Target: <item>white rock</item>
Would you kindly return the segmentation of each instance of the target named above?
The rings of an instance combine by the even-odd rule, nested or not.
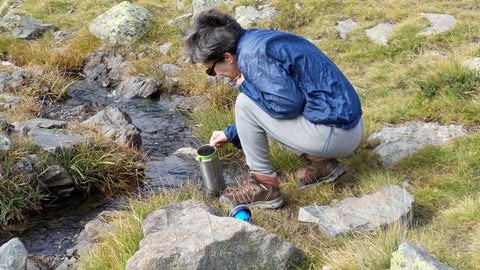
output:
[[[368,29],[365,31],[367,36],[374,42],[378,44],[383,46],[387,46],[389,37],[392,35],[394,29],[394,25],[392,23],[388,22],[386,23],[381,23],[372,28]]]

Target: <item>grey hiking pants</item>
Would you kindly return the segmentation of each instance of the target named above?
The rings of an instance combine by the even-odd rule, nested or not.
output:
[[[350,155],[360,143],[363,133],[363,121],[361,120],[353,129],[347,130],[309,122],[301,115],[293,119],[276,119],[271,117],[259,107],[249,98],[245,94],[240,93],[236,100],[235,109],[235,116],[238,133],[246,159],[246,163],[252,171],[259,172],[265,174],[273,174],[273,169],[269,159],[269,150],[267,137],[272,138],[297,155],[307,154],[324,157],[344,157]]]

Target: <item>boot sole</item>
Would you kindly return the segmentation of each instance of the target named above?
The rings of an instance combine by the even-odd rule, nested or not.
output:
[[[284,202],[282,196],[278,198],[270,201],[259,201],[248,204],[249,206],[258,208],[263,209],[275,209],[279,208],[283,206]],[[231,201],[226,197],[222,195],[219,199],[219,203],[224,204],[233,205]]]
[[[335,181],[347,171],[343,164],[339,163],[335,169],[328,175],[320,179],[316,182],[308,185],[305,185],[298,180],[297,181],[297,186],[302,189],[313,186],[316,186],[321,185],[326,183],[330,183]]]

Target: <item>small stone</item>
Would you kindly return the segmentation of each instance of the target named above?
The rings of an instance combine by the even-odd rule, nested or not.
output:
[[[345,39],[347,38],[347,34],[351,32],[357,27],[357,23],[351,19],[345,19],[347,20],[338,21],[337,24],[336,28],[337,32],[340,37],[340,38]]]
[[[10,139],[5,135],[1,133],[0,134],[0,154],[2,154],[2,155],[6,153],[12,149],[12,143]]]
[[[234,17],[243,28],[245,28],[250,25],[255,23],[260,20],[268,19],[269,20],[273,20],[277,15],[278,11],[274,8],[266,4],[262,9],[258,10],[252,6],[241,6],[236,8]]]
[[[476,76],[480,76],[480,57],[476,57],[476,58],[469,59],[463,62],[462,65],[463,66],[468,69],[474,71],[476,74]]]
[[[0,247],[0,269],[11,270],[9,269],[16,270],[21,270],[26,269],[27,263],[27,251],[22,242],[18,238],[14,238],[9,241]]]
[[[419,35],[430,35],[442,33],[446,32],[452,29],[456,23],[456,20],[454,16],[446,14],[426,13],[420,13],[420,15],[426,18],[430,21],[431,25],[431,26],[424,29]]]
[[[388,22],[386,23],[381,23],[372,28],[366,30],[365,32],[368,37],[375,43],[383,46],[387,46],[388,44],[388,38],[392,35],[394,27],[393,23]]]
[[[166,55],[171,47],[172,45],[172,43],[164,43],[166,44],[162,44],[159,48],[159,51],[161,55]]]
[[[404,242],[399,246],[398,250],[392,253],[390,270],[401,270],[420,269],[443,270],[453,270],[453,269],[442,263],[437,260],[420,247],[408,242]]]

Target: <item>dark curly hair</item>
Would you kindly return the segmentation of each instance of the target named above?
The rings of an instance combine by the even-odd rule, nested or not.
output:
[[[223,53],[228,52],[232,54],[236,54],[237,44],[243,32],[243,29],[237,21],[232,17],[215,9],[210,9],[200,13],[196,18],[190,34],[185,41],[184,55],[193,63],[201,63],[218,61],[223,58]]]

